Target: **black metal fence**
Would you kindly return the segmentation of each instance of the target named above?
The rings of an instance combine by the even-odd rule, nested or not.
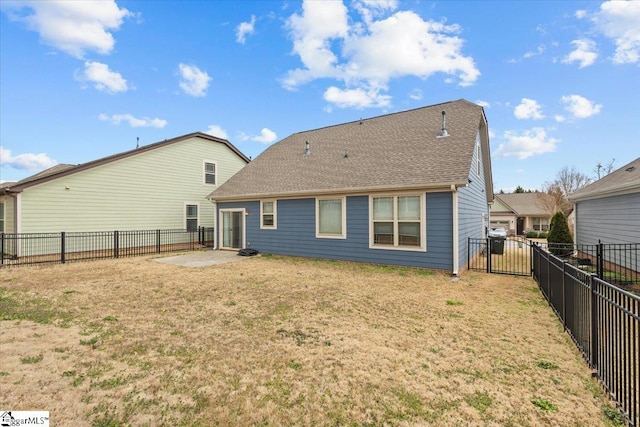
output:
[[[640,427],[640,297],[604,281],[588,271],[587,265],[574,266],[568,258],[562,259],[546,251],[542,246],[534,245],[532,252],[533,256],[533,275],[545,297],[562,322],[565,328],[611,397],[617,404],[631,426]]]
[[[566,260],[573,265],[595,274],[603,280],[615,285],[626,286],[640,283],[640,243],[622,244],[607,244],[600,242],[595,245],[549,244],[548,248],[551,253]]]
[[[483,271],[490,273],[531,276],[531,241],[520,237],[498,238],[492,238],[483,239],[471,238],[468,239],[468,252],[467,266],[468,270]]]
[[[194,230],[159,230],[108,231],[100,232],[77,232],[0,234],[0,266],[8,266],[27,265],[47,263],[62,263],[75,261],[127,257],[166,252],[193,250],[215,246],[215,228],[200,227]]]

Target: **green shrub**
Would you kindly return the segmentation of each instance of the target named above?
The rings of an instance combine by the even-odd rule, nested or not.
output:
[[[573,251],[573,239],[568,224],[566,216],[559,210],[553,217],[551,221],[551,226],[547,238],[549,245],[549,249],[551,253],[559,257],[568,257]]]
[[[542,238],[546,239],[548,236],[548,232],[540,232],[538,236],[538,238]]]
[[[526,232],[526,238],[537,238],[538,236],[538,232],[534,230],[531,230]]]

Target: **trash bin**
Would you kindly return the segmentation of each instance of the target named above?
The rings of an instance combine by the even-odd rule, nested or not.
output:
[[[491,236],[489,237],[490,241],[490,250],[491,254],[503,255],[504,253],[504,246],[506,238],[504,237]]]

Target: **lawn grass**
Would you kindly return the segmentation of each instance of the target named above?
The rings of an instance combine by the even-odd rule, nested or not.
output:
[[[614,425],[611,406],[531,278],[468,272],[456,280],[443,273],[372,265],[271,256],[203,268],[188,268],[150,262],[150,257],[0,270],[0,358],[3,387],[0,408],[16,410],[48,410],[55,425],[95,426],[146,425],[212,426],[243,425],[359,426],[460,425],[531,426],[547,425],[578,426]]]

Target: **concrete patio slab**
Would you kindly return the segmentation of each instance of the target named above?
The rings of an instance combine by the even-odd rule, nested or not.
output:
[[[246,260],[252,257],[247,257],[239,256],[236,251],[207,250],[207,251],[194,252],[192,253],[182,255],[154,258],[153,261],[168,264],[186,267],[202,267]]]

